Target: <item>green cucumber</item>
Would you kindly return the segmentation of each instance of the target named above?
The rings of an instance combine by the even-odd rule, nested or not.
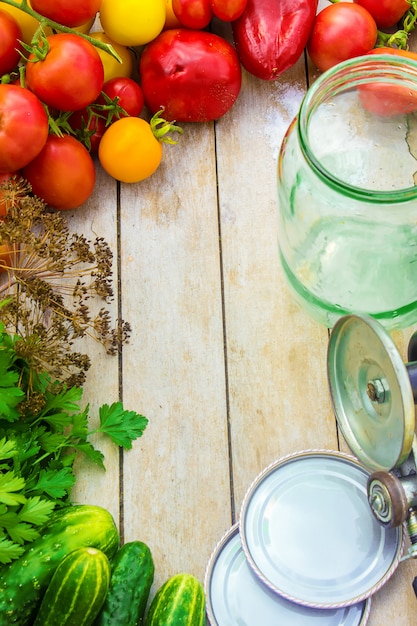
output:
[[[151,603],[145,622],[145,626],[204,626],[206,623],[205,600],[205,595],[203,587],[199,580],[190,574],[183,573],[175,575],[168,579],[156,593]]]
[[[116,552],[119,547],[120,539],[115,523],[110,513],[103,508],[91,505],[73,505],[60,509],[51,515],[50,521],[45,525],[42,536],[30,544],[27,550],[17,559],[10,564],[0,567],[0,626],[26,626],[32,623],[42,597],[58,564],[71,551],[80,547],[94,547],[103,551],[110,559]]]
[[[107,556],[102,551],[95,548],[88,548],[82,547],[72,551],[64,557],[55,570],[53,575],[44,595],[33,626],[91,626],[104,602],[109,587],[111,571],[110,562]]]
[[[111,564],[112,571],[109,589],[104,603],[93,626],[137,626],[142,624],[154,576],[154,564],[151,552],[148,546],[140,541],[132,541],[123,545],[112,559]]]

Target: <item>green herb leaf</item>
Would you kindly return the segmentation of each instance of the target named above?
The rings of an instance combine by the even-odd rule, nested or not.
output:
[[[24,547],[13,542],[3,536],[0,540],[0,562],[3,564],[8,564],[22,555],[24,551]]]
[[[22,507],[19,514],[21,520],[34,525],[42,525],[46,523],[50,514],[57,504],[50,500],[42,499],[38,496],[34,496],[27,499],[27,500]]]
[[[64,468],[60,470],[54,470],[46,469],[40,471],[38,481],[29,491],[37,495],[45,493],[53,499],[61,499],[67,496],[75,483],[75,476],[70,468]]]
[[[16,476],[13,471],[11,471],[0,474],[0,501],[8,506],[13,506],[24,503],[26,500],[25,496],[21,493],[16,493],[23,490],[25,486],[25,481],[23,477]]]
[[[0,459],[4,460],[12,458],[16,455],[17,450],[15,441],[12,439],[6,439],[6,437],[0,438]]]
[[[148,422],[147,418],[133,411],[124,410],[122,402],[116,402],[109,406],[106,404],[102,405],[99,410],[100,426],[98,431],[104,433],[111,438],[113,442],[125,449],[131,449],[133,441],[142,435]]]

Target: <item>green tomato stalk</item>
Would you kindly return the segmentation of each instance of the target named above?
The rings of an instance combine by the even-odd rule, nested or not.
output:
[[[153,115],[149,123],[153,134],[158,141],[172,145],[178,142],[168,135],[169,133],[174,132],[181,134],[183,133],[183,129],[175,124],[175,120],[171,122],[164,119],[161,116],[164,110],[164,106],[160,110]]]

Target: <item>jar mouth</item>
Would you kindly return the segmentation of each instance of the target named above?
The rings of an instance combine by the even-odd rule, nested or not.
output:
[[[362,109],[371,108],[364,113],[369,117],[378,118],[377,123],[384,124],[386,120],[403,118],[403,126],[409,128],[409,115],[415,116],[417,142],[417,60],[393,54],[372,54],[353,58],[338,64],[320,75],[304,96],[297,118],[297,130],[301,149],[311,168],[328,186],[333,187],[350,197],[380,204],[406,202],[417,199],[417,143],[415,153],[405,146],[408,156],[415,164],[415,183],[395,186],[389,189],[379,189],[367,185],[368,181],[357,183],[344,177],[345,172],[337,171],[331,161],[327,164],[314,145],[312,133],[313,120],[320,107],[328,106],[331,115],[332,99],[348,98],[345,94],[358,93],[365,98]],[[388,105],[395,107],[395,98],[405,105],[404,94],[408,95],[407,105],[411,110],[403,110],[402,115],[392,114]],[[384,95],[389,95],[387,106],[384,112],[372,110],[372,106],[381,109],[384,105]],[[395,93],[390,92],[391,86],[391,82]],[[328,97],[331,89],[331,99]],[[374,102],[368,99],[374,97]]]

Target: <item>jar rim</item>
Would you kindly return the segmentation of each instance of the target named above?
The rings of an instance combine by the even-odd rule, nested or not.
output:
[[[322,164],[310,147],[308,136],[308,125],[312,115],[322,101],[322,97],[329,85],[336,86],[341,92],[345,87],[348,79],[350,86],[357,86],[368,82],[369,76],[356,75],[355,70],[368,70],[370,74],[382,68],[389,71],[388,77],[400,79],[404,79],[405,74],[415,79],[415,89],[417,93],[417,60],[405,56],[386,53],[377,54],[364,55],[344,61],[323,72],[309,88],[302,101],[297,118],[297,130],[301,149],[304,156],[313,170],[327,185],[341,190],[349,197],[374,203],[387,204],[406,202],[417,199],[417,185],[394,190],[375,190],[353,185],[334,175],[326,168]]]

